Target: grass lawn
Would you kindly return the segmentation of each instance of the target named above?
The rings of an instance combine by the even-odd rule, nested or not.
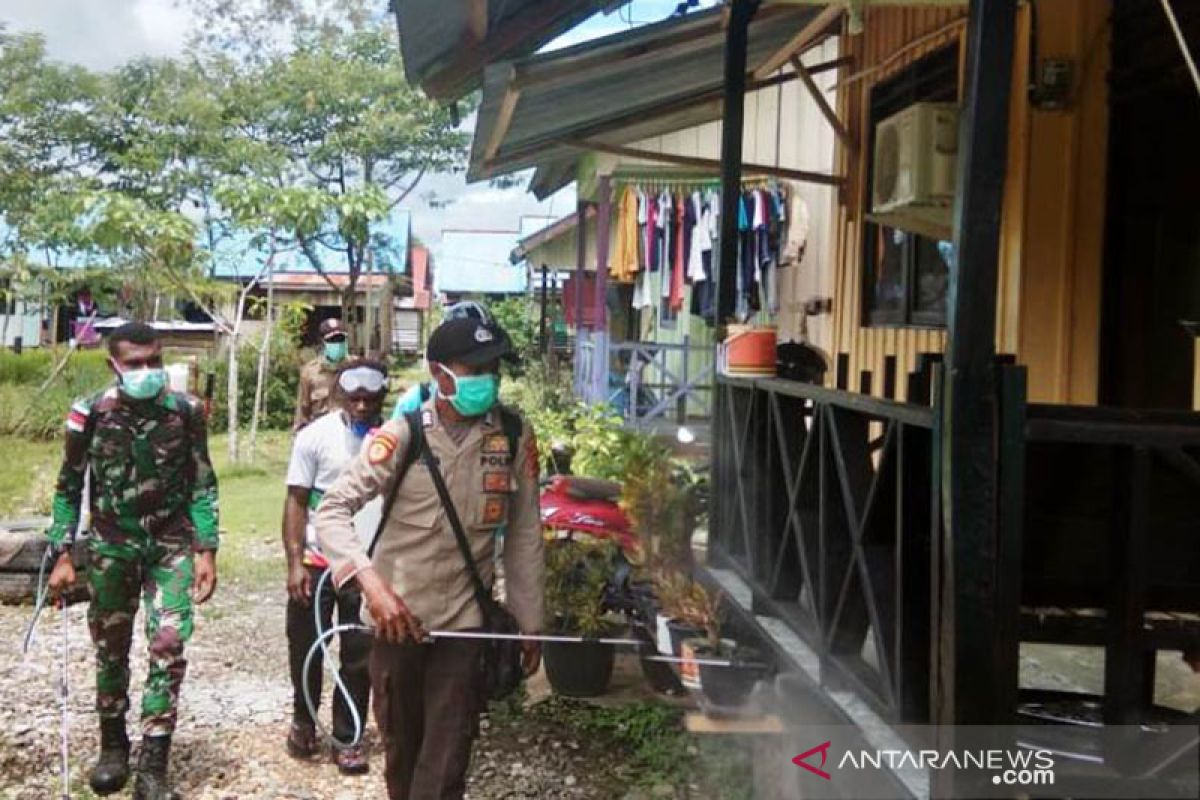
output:
[[[256,587],[273,580],[283,581],[284,561],[280,537],[280,526],[285,493],[284,482],[291,438],[285,431],[260,432],[258,448],[253,463],[244,457],[241,464],[230,465],[227,455],[227,436],[219,435],[210,436],[210,448],[220,485],[220,520],[222,532],[222,547],[219,558],[219,571],[223,582],[246,583]],[[61,441],[33,441],[7,436],[0,439],[0,508],[0,518],[47,514],[62,448]]]

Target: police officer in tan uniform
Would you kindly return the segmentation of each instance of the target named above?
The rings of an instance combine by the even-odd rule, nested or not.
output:
[[[427,466],[408,452],[411,435],[407,419],[386,422],[326,494],[316,514],[316,534],[338,587],[356,579],[365,600],[363,620],[376,629],[370,664],[374,712],[384,740],[389,799],[461,798],[479,712],[483,709],[479,641],[442,638],[424,642],[426,630],[473,630],[483,623],[467,569]],[[432,334],[425,354],[438,391],[419,410],[424,437],[440,469],[472,549],[476,567],[486,585],[494,581],[493,557],[498,527],[505,526],[502,555],[507,605],[525,633],[541,631],[543,611],[543,544],[539,514],[537,443],[529,425],[496,403],[499,360],[510,352],[509,340],[501,330],[481,320],[466,318],[446,321]],[[411,459],[372,556],[368,555],[355,532],[352,517],[367,501],[390,490],[407,457]],[[540,649],[536,642],[524,642],[525,670],[530,675],[540,663]]]
[[[339,366],[346,359],[348,350],[346,329],[340,319],[331,318],[320,322],[319,333],[323,343],[323,351],[321,355],[304,365],[301,371],[293,428],[293,432],[298,431],[313,420],[334,409],[333,397],[335,380]]]

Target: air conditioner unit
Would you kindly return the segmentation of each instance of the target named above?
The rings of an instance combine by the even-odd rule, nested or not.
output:
[[[958,140],[958,108],[953,103],[915,103],[877,124],[875,134],[871,214],[868,218],[878,223],[940,239],[949,239],[952,227],[952,214],[955,196]]]

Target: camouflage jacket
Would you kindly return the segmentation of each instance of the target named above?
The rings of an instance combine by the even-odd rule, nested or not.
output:
[[[178,539],[181,534],[191,540],[195,550],[216,550],[218,546],[217,479],[209,457],[205,418],[199,401],[185,394],[166,391],[153,401],[130,402],[114,387],[74,404],[68,417],[65,452],[53,503],[53,521],[47,536],[55,546],[69,541],[78,523],[86,472],[90,463],[92,474],[89,493],[92,531],[101,540],[115,545],[143,537]]]

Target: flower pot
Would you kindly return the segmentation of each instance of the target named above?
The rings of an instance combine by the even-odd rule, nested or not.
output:
[[[702,653],[712,653],[712,648],[706,635],[685,639],[681,644],[680,656],[683,660],[680,665],[680,678],[685,687],[695,689],[701,689],[700,667],[694,659],[702,657]],[[731,652],[735,644],[733,640],[721,639],[722,648]]]
[[[561,642],[546,642],[542,648],[547,676],[553,690],[558,694],[570,697],[594,697],[602,694],[607,690],[614,668],[614,649],[612,645],[595,642],[569,643]]]
[[[679,658],[682,654],[682,643],[686,640],[692,638],[702,638],[705,632],[702,628],[688,623],[675,620],[671,620],[667,624],[671,646],[669,653]]]
[[[762,666],[722,666],[699,664],[699,673],[701,688],[704,695],[713,705],[721,707],[734,707],[743,705],[749,697],[754,687],[763,674]],[[722,640],[722,647],[716,651],[707,642],[695,650],[697,658],[732,659],[753,662],[760,660],[758,652],[749,648],[739,648],[729,640]]]
[[[660,613],[655,616],[656,628],[655,627],[656,640],[656,645],[658,652],[662,655],[673,655],[675,651],[672,644],[671,634],[669,626],[670,618]]]

